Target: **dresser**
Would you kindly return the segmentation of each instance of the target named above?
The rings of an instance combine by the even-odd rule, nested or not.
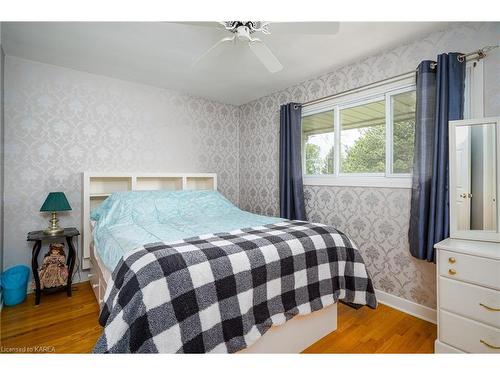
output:
[[[438,335],[435,345],[435,353],[500,353],[500,212],[497,202],[497,196],[500,179],[500,165],[498,157],[500,149],[500,117],[449,121],[449,161],[450,238],[435,244],[437,269],[437,309]]]
[[[438,337],[435,343],[435,353],[500,353],[500,243],[447,238],[435,245],[437,264],[437,297]]]

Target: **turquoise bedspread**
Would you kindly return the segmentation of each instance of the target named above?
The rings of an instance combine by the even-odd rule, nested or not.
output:
[[[214,191],[133,191],[114,193],[109,197],[98,207],[91,212],[91,219],[96,222],[93,234],[98,254],[108,269],[113,270],[123,255],[127,252],[148,243],[161,242],[169,242],[205,234],[225,232],[243,228],[280,222],[281,218],[263,216],[250,213],[239,209],[219,193]]]

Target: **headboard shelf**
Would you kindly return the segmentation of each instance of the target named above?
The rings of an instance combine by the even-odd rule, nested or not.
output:
[[[100,193],[96,194],[90,194],[90,199],[97,199],[105,197],[108,197],[112,194],[110,193]]]
[[[97,195],[108,194],[114,192],[123,191],[127,191],[132,190],[133,186],[133,176],[105,176],[99,175],[97,176],[90,176],[89,186],[91,195]]]
[[[203,190],[210,189],[210,188],[212,184],[212,180],[210,177],[196,176],[187,176],[185,180],[185,190]]]
[[[90,211],[97,207],[108,197],[115,192],[126,191],[149,190],[217,190],[217,175],[214,173],[105,173],[83,172],[83,179],[83,262],[82,260],[83,269],[88,269],[90,266],[90,247],[92,243],[92,236],[90,222]]]
[[[136,190],[183,190],[183,176],[175,177],[170,176],[162,177],[155,177],[147,176],[145,177],[137,177],[136,182]]]

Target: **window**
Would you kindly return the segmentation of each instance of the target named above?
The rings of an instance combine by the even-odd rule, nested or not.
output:
[[[416,95],[415,91],[409,91],[391,96],[391,110],[392,132],[392,161],[391,165],[393,174],[409,174],[412,172],[414,148],[415,128]]]
[[[358,186],[387,186],[410,187],[413,158],[416,98],[414,74],[407,77],[390,80],[372,87],[341,95],[303,108],[302,127],[302,144],[304,184],[316,184]]]
[[[334,143],[334,115],[333,111],[328,111],[308,116],[302,117],[302,148],[304,151],[304,172],[309,175],[334,174],[334,151],[333,147]]]
[[[478,118],[484,116],[483,97],[483,60],[477,61],[473,60],[466,63],[465,87],[464,94],[464,119]]]
[[[385,100],[378,100],[376,101],[343,109],[340,109],[341,131],[340,137],[341,157],[341,173],[385,173],[385,145],[386,141],[385,130]]]
[[[338,95],[303,107],[302,114],[302,143],[304,184],[315,185],[411,187],[415,130],[416,95],[415,90],[415,73],[397,77],[362,88]],[[483,61],[470,61],[466,64],[464,118],[483,117]]]

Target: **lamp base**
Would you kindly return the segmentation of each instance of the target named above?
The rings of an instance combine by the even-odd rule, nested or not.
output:
[[[51,235],[55,235],[62,234],[64,231],[64,229],[59,227],[58,228],[52,229],[53,228],[48,228],[44,230],[43,231],[44,234]]]
[[[56,235],[60,234],[64,232],[64,229],[59,227],[58,224],[58,220],[56,212],[52,212],[52,216],[51,218],[49,227],[43,231],[45,235],[46,234],[51,235]]]

